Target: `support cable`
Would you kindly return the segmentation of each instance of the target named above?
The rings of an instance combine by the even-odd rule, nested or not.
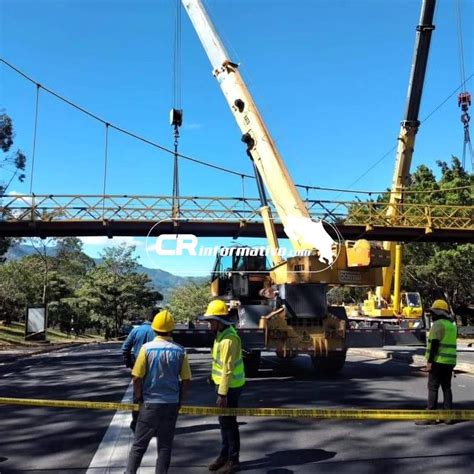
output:
[[[175,151],[159,144],[128,130],[105,120],[93,113],[76,104],[52,90],[40,84],[4,59],[0,58],[0,62],[4,64],[32,83],[46,92],[92,118],[105,125],[108,124],[109,128],[113,129],[174,156]],[[366,194],[370,192],[350,189],[358,182],[388,156],[396,148],[396,144],[380,158],[364,173],[351,184],[347,188],[341,189],[313,186],[309,186],[302,184],[295,184],[296,187],[322,191],[337,191],[343,193]],[[220,171],[237,176],[246,176],[244,178],[255,179],[255,176],[217,165],[180,153],[176,155],[182,159],[189,161]],[[445,99],[420,122],[425,122],[456,94],[463,85],[462,83]],[[389,189],[382,191],[370,191],[372,193],[390,193]],[[412,191],[412,193],[424,193],[425,191]],[[467,83],[474,75],[472,74],[466,80]],[[464,190],[470,186],[459,188]],[[438,192],[443,192],[443,190],[438,190]],[[404,192],[409,194],[409,191]]]
[[[103,203],[102,218],[104,221],[105,217],[105,208],[106,186],[107,182],[108,160],[108,139],[109,125],[107,122],[105,125],[105,137],[104,158],[104,163],[103,184]]]
[[[38,125],[38,121],[39,99],[39,94],[41,87],[40,83],[36,83],[36,90],[35,111],[35,115],[33,135],[32,152],[31,177],[30,175],[30,188],[29,193],[32,194],[33,187],[34,171],[36,148],[37,131]]]
[[[241,182],[242,192],[243,204],[244,216],[247,206],[245,195],[245,175],[241,175]]]

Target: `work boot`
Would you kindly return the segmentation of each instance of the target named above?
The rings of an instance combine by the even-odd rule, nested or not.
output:
[[[240,471],[240,465],[239,461],[232,460],[228,460],[223,467],[219,470],[219,474],[231,474]]]
[[[220,456],[208,466],[208,469],[211,471],[216,471],[218,470],[226,464],[228,460],[224,457],[222,456]]]

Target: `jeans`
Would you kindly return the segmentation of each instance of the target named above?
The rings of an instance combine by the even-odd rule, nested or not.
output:
[[[126,474],[135,474],[140,465],[152,437],[156,436],[157,440],[157,448],[158,454],[155,471],[156,474],[167,474],[171,459],[172,446],[179,407],[178,404],[153,404],[144,402],[140,409],[135,434],[134,441],[129,456],[126,470]]]
[[[452,409],[452,399],[451,380],[454,367],[453,365],[443,364],[433,362],[431,371],[430,371],[428,379],[428,410],[433,410],[437,409],[438,401],[438,394],[439,388],[441,385],[443,392],[444,409],[448,410]]]
[[[220,455],[226,459],[239,462],[240,444],[240,440],[239,429],[236,416],[220,416],[218,419],[220,427],[222,440],[222,447]],[[243,388],[229,388],[227,396],[227,408],[237,408],[242,389]]]

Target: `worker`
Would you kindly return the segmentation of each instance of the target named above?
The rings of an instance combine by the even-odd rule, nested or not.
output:
[[[143,344],[152,341],[155,337],[155,333],[151,327],[151,323],[158,311],[154,308],[149,311],[146,316],[146,320],[141,325],[134,327],[128,335],[121,348],[124,362],[127,368],[133,368],[137,356]]]
[[[186,396],[191,378],[191,373],[187,355],[183,347],[173,342],[171,335],[175,325],[175,321],[168,310],[163,310],[156,315],[151,326],[156,335],[154,340],[143,345],[138,355],[132,371],[134,393],[134,397],[140,405],[139,414],[133,444],[130,451],[126,470],[126,474],[133,474],[137,472],[152,437],[156,436],[158,453],[155,470],[156,474],[167,474],[170,465],[173,439],[179,409]]]
[[[428,410],[436,410],[438,403],[438,394],[440,385],[443,391],[444,410],[452,410],[452,398],[451,381],[454,368],[456,364],[457,350],[457,328],[450,316],[448,303],[444,300],[438,299],[432,305],[430,309],[433,322],[429,332],[425,356],[427,363],[425,370],[429,373],[428,380]],[[437,424],[437,420],[424,420],[416,422],[417,425],[428,425]],[[447,424],[452,424],[452,421],[446,421]]]
[[[156,308],[149,310],[146,316],[146,320],[139,326],[133,328],[124,342],[121,349],[124,363],[126,367],[132,369],[136,359],[143,344],[151,341],[155,338],[155,334],[151,326],[154,317],[157,312]],[[130,424],[130,428],[133,432],[136,426],[138,415],[138,411],[132,411],[132,420]]]
[[[245,376],[242,355],[241,341],[231,319],[225,302],[217,299],[209,303],[205,315],[198,319],[208,322],[211,330],[216,335],[212,351],[212,372],[211,377],[216,389],[217,397],[216,405],[220,408],[237,408],[242,390],[245,383]],[[220,416],[219,420],[222,442],[221,452],[215,461],[208,466],[209,470],[227,474],[237,472],[240,468],[239,460],[240,448],[240,438],[237,420],[235,416]]]

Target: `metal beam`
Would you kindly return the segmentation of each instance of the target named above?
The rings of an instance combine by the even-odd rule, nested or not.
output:
[[[176,233],[175,221],[163,221],[158,224],[153,221],[99,221],[25,222],[10,222],[0,221],[0,236],[9,237],[45,237],[84,236],[130,236],[141,237],[149,235],[155,236],[166,233],[171,234]],[[354,225],[337,224],[336,227],[345,240],[355,240],[361,238],[372,240],[417,242],[453,242],[474,243],[474,232],[470,230],[454,229],[436,229],[429,233],[421,228],[397,227],[386,226],[374,227],[368,230],[364,224]],[[179,232],[194,234],[201,237],[256,237],[265,238],[263,223],[257,222],[221,221],[208,221],[202,220],[198,222],[186,221],[179,222]],[[282,224],[276,224],[276,230],[279,238],[286,238]],[[326,224],[326,230],[336,239],[333,228]],[[154,225],[153,232],[149,232]]]

